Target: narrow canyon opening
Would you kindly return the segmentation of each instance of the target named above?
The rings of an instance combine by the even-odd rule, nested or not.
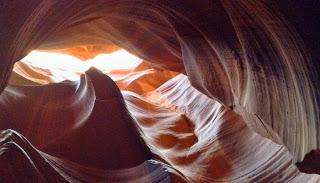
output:
[[[320,136],[320,74],[319,48],[320,29],[318,12],[320,5],[317,0],[304,1],[286,0],[219,0],[215,1],[207,0],[167,0],[161,1],[143,0],[91,1],[3,0],[0,4],[0,182],[189,182],[193,183],[232,182],[319,182],[320,162],[319,158]]]

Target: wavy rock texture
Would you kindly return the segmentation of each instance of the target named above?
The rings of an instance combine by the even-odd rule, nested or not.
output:
[[[153,67],[162,68],[185,73],[192,86],[198,90],[191,89],[186,80],[176,81],[175,85],[181,84],[183,87],[172,86],[175,91],[162,91],[163,87],[155,90],[153,94],[146,95],[144,100],[152,100],[151,104],[163,109],[168,116],[161,117],[161,111],[152,112],[158,120],[164,120],[163,133],[158,129],[154,132],[152,127],[141,130],[146,134],[161,141],[146,140],[151,149],[190,181],[232,181],[239,182],[262,181],[316,181],[319,177],[299,173],[292,164],[303,159],[304,155],[314,149],[319,149],[320,144],[319,109],[320,95],[319,68],[319,33],[316,14],[319,2],[311,0],[300,6],[300,1],[245,0],[197,1],[190,0],[178,1],[128,0],[106,1],[92,1],[80,0],[60,1],[38,0],[25,1],[19,0],[5,0],[0,2],[1,21],[0,38],[0,86],[3,95],[11,98],[3,101],[0,118],[9,121],[8,117],[20,122],[23,116],[15,115],[15,111],[5,112],[7,105],[16,105],[20,110],[19,102],[14,104],[15,98],[40,107],[41,103],[28,98],[12,88],[9,93],[5,89],[14,64],[32,50],[60,50],[65,48],[92,45],[104,45],[104,50],[111,50],[120,47],[126,49],[151,63]],[[85,101],[81,94],[72,96],[72,92],[84,91],[86,97],[92,96],[82,81],[78,89],[66,87],[62,93],[70,97],[65,104],[67,111],[77,108],[73,118],[86,120],[87,113],[78,112],[82,110],[89,112],[92,108],[82,108],[77,103]],[[26,132],[22,132],[24,128],[17,124],[18,131],[27,137],[31,142],[41,146],[52,141],[51,137],[59,132],[44,131],[37,134],[32,133],[32,122]],[[52,98],[52,111],[48,111],[48,121],[53,120],[53,114],[59,114],[60,104],[54,104],[59,95]],[[136,81],[144,74],[142,70],[141,76],[126,78],[122,82],[147,86]],[[167,132],[173,122],[169,120],[170,114],[173,121],[181,124],[172,134]],[[35,95],[45,96],[46,89],[36,89],[41,87],[33,87]],[[179,123],[178,113],[184,114],[189,119]],[[141,119],[145,114],[136,112],[140,126],[144,125]],[[160,85],[153,85],[147,91],[153,90]],[[47,127],[52,123],[36,123]],[[79,123],[70,123],[66,130]],[[137,93],[144,94],[144,88]],[[21,115],[26,110],[21,108]],[[0,124],[5,129],[7,124]],[[174,143],[182,144],[175,147]],[[293,7],[299,7],[297,12]],[[143,111],[149,111],[141,107]],[[50,78],[39,78],[45,80]]]
[[[146,134],[146,142],[152,142],[157,153],[192,182],[299,182],[304,180],[313,181],[319,181],[319,177],[299,173],[298,169],[292,164],[292,157],[284,146],[274,143],[270,139],[264,138],[250,129],[239,115],[223,106],[217,102],[209,98],[192,87],[185,76],[179,75],[164,84],[153,92],[147,94],[146,100],[131,94],[125,95],[130,111],[134,114],[138,113],[137,119],[140,123]],[[149,111],[146,115],[144,111]],[[142,100],[145,102],[138,102]]]
[[[110,78],[95,70],[90,70],[77,84],[85,83],[88,89],[100,86],[94,89],[93,98],[88,91],[81,97],[86,99],[77,106],[87,107],[88,101],[93,101],[94,105],[90,112],[89,117],[84,120],[67,118],[72,114],[79,111],[75,108],[54,112],[55,106],[64,109],[69,105],[63,100],[54,100],[57,105],[51,105],[51,96],[44,98],[31,86],[9,86],[1,96],[1,100],[4,108],[10,111],[24,111],[16,106],[6,102],[18,103],[29,111],[23,118],[17,119],[11,116],[21,116],[12,114],[1,120],[1,124],[7,124],[3,129],[9,128],[19,131],[30,140],[34,147],[21,135],[13,131],[3,131],[1,140],[2,160],[1,164],[12,168],[1,168],[8,181],[12,181],[9,175],[18,174],[16,180],[23,181],[30,176],[36,181],[63,182],[112,180],[117,178],[107,173],[111,169],[121,169],[138,165],[151,157],[146,150],[133,139],[138,140],[134,121],[121,117],[130,115],[122,107],[121,101],[122,97]],[[169,169],[189,182],[298,182],[305,181],[316,182],[320,180],[319,176],[300,173],[292,162],[292,157],[285,146],[277,144],[267,138],[261,136],[248,127],[241,116],[198,91],[191,86],[186,76],[181,74],[166,82],[155,90],[141,95],[127,91],[122,93],[130,111],[141,131],[141,135],[157,159],[167,164]],[[47,90],[46,94],[56,97],[61,96],[61,92],[65,86],[77,86],[76,83],[66,82],[62,83],[37,86],[38,89]],[[25,102],[27,94],[32,95],[41,105]],[[164,173],[156,169],[151,172],[160,176]],[[28,125],[33,124],[33,128],[29,130],[20,124]],[[43,114],[49,114],[63,119],[48,117]],[[18,167],[20,172],[9,172]],[[51,131],[52,137],[48,135],[47,131]],[[84,121],[79,126],[77,121]],[[27,116],[37,116],[37,118],[31,118]],[[71,90],[74,94],[78,90]],[[66,128],[69,123],[72,127]],[[81,111],[90,109],[86,107]],[[11,158],[16,157],[19,161]],[[35,131],[44,133],[34,133]]]
[[[21,182],[27,182],[29,175],[37,182],[88,182],[105,181],[116,182],[121,174],[143,180],[143,176],[149,176],[130,173],[130,168],[139,166],[152,156],[136,130],[134,122],[127,110],[122,96],[117,86],[109,77],[94,69],[89,69],[79,82],[66,82],[55,84],[32,86],[8,86],[0,97],[1,107],[7,114],[5,119],[0,119],[1,129],[14,129],[2,131],[0,140],[1,144],[0,154],[3,176],[0,180],[10,182],[16,181]],[[153,178],[161,180],[165,172],[151,167],[150,171],[159,172],[159,176]],[[112,170],[120,169],[129,169],[122,172],[116,171],[112,174]]]

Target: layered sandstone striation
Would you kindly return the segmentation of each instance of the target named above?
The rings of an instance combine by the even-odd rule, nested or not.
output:
[[[57,146],[45,154],[45,147],[60,140],[67,143],[72,138],[77,142],[85,136],[90,136],[88,143],[83,141],[85,147],[92,150],[92,157],[84,160],[92,161],[99,156],[99,152],[110,153],[100,144],[94,144],[97,139],[103,143],[105,138],[129,138],[125,134],[141,140],[130,142],[140,144],[131,149],[138,155],[129,166],[138,164],[151,156],[145,146],[150,148],[154,156],[169,166],[173,172],[191,182],[286,182],[319,181],[319,175],[300,173],[294,164],[302,160],[306,154],[320,146],[320,123],[319,40],[317,13],[318,1],[312,0],[307,2],[262,0],[251,1],[243,0],[198,1],[188,0],[160,1],[138,0],[98,1],[71,0],[65,1],[33,0],[29,1],[15,0],[0,1],[0,57],[1,63],[0,72],[1,104],[0,125],[2,131],[11,128],[18,132],[4,131],[1,138],[1,169],[10,181],[10,171],[30,170],[28,175],[34,175],[35,180],[42,181],[51,175],[62,181],[79,174],[65,175],[66,170],[59,169],[60,165],[70,161],[85,167],[97,164],[84,162],[78,146],[68,152],[66,146]],[[80,58],[90,58],[101,52],[109,52],[123,48],[143,59],[145,65],[130,73],[117,72],[112,74],[122,76],[115,79],[120,89],[130,91],[122,93],[129,109],[122,114],[136,118],[128,120],[132,126],[120,129],[141,129],[136,132],[123,131],[113,135],[120,137],[105,137],[101,130],[95,138],[94,131],[87,130],[86,122],[93,118],[96,110],[108,110],[97,99],[97,93],[107,91],[109,87],[116,88],[112,82],[94,83],[96,78],[104,78],[103,74],[91,76],[83,75],[79,81],[40,85],[41,82],[52,83],[52,72],[20,64],[12,74],[13,65],[33,50],[56,51],[76,55]],[[100,112],[88,128],[96,128],[95,123],[117,117]],[[83,131],[71,138],[67,135],[76,128]],[[123,100],[120,94],[116,96],[106,95],[113,100]],[[13,157],[20,157],[23,164],[15,164]],[[64,155],[52,151],[67,151]],[[118,103],[112,106],[125,106]],[[11,75],[11,84],[7,85]],[[127,121],[117,119],[109,121]],[[311,162],[307,156],[305,162]],[[16,169],[5,169],[11,166]]]

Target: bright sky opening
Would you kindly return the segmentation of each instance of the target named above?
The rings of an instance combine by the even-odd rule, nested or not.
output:
[[[37,51],[33,51],[24,58],[23,57],[22,62],[26,63],[33,66],[44,69],[55,70],[60,69],[58,70],[69,71],[75,73],[83,73],[91,67],[95,67],[100,70],[104,72],[109,72],[113,70],[125,70],[132,69],[139,65],[142,61],[141,59],[135,56],[124,50],[120,50],[109,54],[98,54],[95,58],[83,61],[73,56],[65,54],[59,53],[53,53]]]

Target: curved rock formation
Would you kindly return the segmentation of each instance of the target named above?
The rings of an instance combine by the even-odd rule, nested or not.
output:
[[[308,1],[240,0],[199,1],[187,0],[162,1],[146,0],[91,1],[87,0],[51,1],[47,0],[15,1],[5,0],[0,2],[1,16],[0,43],[0,88],[2,92],[0,123],[1,129],[14,128],[39,149],[66,135],[68,129],[80,128],[93,112],[93,99],[101,90],[106,91],[107,87],[100,83],[94,93],[84,76],[78,84],[55,84],[44,87],[36,86],[30,87],[30,94],[13,86],[6,87],[15,62],[20,60],[32,50],[63,50],[67,48],[95,45],[104,45],[103,50],[111,50],[121,47],[148,61],[152,67],[186,73],[188,80],[180,74],[160,87],[154,81],[151,88],[134,91],[139,80],[146,72],[133,79],[122,80],[128,90],[142,94],[142,98],[133,94],[125,98],[138,121],[142,135],[154,154],[187,180],[195,182],[210,182],[214,181],[243,182],[319,181],[319,176],[300,173],[293,164],[302,160],[305,155],[313,149],[320,149],[320,116],[319,105],[320,101],[319,62],[319,21],[316,14],[320,4],[315,0]],[[32,110],[43,105],[43,100],[49,101],[51,107],[42,109],[40,118]],[[3,149],[13,149],[13,153],[22,154],[18,147],[19,143],[8,143]],[[39,171],[26,162],[26,169],[35,170],[33,174],[38,176]],[[60,125],[63,132],[51,130],[51,125]],[[47,95],[52,90],[61,89],[61,94]],[[148,80],[141,80],[140,86],[147,86]],[[20,103],[26,103],[35,108],[25,108]],[[17,78],[16,82],[27,83],[28,81]],[[50,129],[34,133],[33,129]],[[60,115],[68,111],[73,111],[66,116]],[[46,175],[40,175],[39,182]],[[11,105],[15,110],[9,111]],[[140,158],[140,163],[146,158]],[[43,99],[33,100],[39,97]]]

